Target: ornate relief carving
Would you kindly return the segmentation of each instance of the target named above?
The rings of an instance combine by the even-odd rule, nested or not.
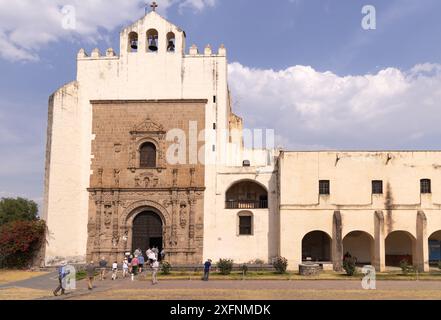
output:
[[[119,187],[120,183],[120,170],[118,169],[114,169],[114,183],[116,187]]]
[[[122,145],[118,143],[115,143],[114,146],[114,152],[116,153],[120,153],[122,148]]]
[[[178,169],[173,169],[173,187],[176,187],[178,183]]]
[[[144,133],[164,133],[164,127],[161,125],[154,122],[149,118],[147,118],[141,123],[134,126],[131,133],[133,134]]]
[[[185,227],[187,223],[187,204],[185,202],[181,202],[180,207],[180,224],[181,228],[185,228]]]
[[[104,210],[104,224],[106,228],[106,229],[110,229],[112,222],[112,214],[113,214],[112,210],[112,206],[108,204],[106,204]]]
[[[152,173],[144,173],[137,175],[135,178],[135,187],[138,188],[154,188],[158,187],[159,183],[159,178]]]

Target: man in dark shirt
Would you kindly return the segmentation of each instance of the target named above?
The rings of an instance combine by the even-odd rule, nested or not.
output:
[[[203,280],[206,281],[210,280],[209,279],[209,275],[212,264],[212,260],[210,259],[209,259],[205,262],[204,267],[204,276]]]
[[[103,256],[102,258],[99,262],[100,272],[101,277],[101,281],[103,281],[105,279],[105,275],[107,270],[107,262]]]

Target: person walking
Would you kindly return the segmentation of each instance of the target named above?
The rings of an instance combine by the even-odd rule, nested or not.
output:
[[[143,269],[145,261],[144,257],[141,253],[138,258],[138,269],[140,274],[142,274]]]
[[[95,275],[96,267],[95,269],[94,261],[91,261],[86,267],[86,271],[88,279],[88,290],[93,290],[93,283]]]
[[[139,261],[137,256],[135,256],[132,260],[132,271],[131,278],[133,282],[134,278],[137,274],[138,269]]]
[[[166,258],[165,257],[166,254],[164,249],[162,249],[160,253],[160,261],[162,261]]]
[[[212,264],[212,260],[210,259],[208,259],[204,264],[204,276],[203,280],[206,281],[210,280],[209,279],[209,275]]]
[[[61,295],[63,295],[65,294],[65,290],[63,282],[65,277],[70,273],[70,272],[66,270],[67,263],[63,261],[58,269],[58,278],[59,284],[57,288],[56,288],[53,293],[56,297],[61,290]]]
[[[159,264],[158,260],[155,260],[152,265],[152,285],[154,285],[158,284],[157,275],[157,274],[159,270]]]
[[[152,250],[156,257],[156,260],[158,260],[159,255],[159,251],[158,247],[154,246]]]
[[[154,262],[152,261],[151,260],[152,254],[153,252],[151,248],[148,248],[146,251],[146,256],[149,264],[151,265]]]
[[[115,261],[112,266],[112,279],[113,281],[117,279],[118,265],[117,261]]]
[[[99,263],[100,269],[100,278],[102,282],[105,278],[107,266],[107,260],[106,262],[105,257],[102,257]]]
[[[149,261],[149,263],[151,266],[156,259],[157,261],[157,258],[154,252],[154,251],[149,249],[148,252],[148,257],[147,257]]]
[[[131,275],[133,270],[132,265],[133,255],[130,255],[128,258],[129,272]]]
[[[128,260],[129,259],[125,258],[122,265],[123,275],[123,279],[125,279],[127,277],[129,269],[129,265]]]

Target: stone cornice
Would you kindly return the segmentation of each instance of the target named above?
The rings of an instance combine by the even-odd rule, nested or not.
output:
[[[164,188],[88,188],[87,191],[90,192],[122,192],[120,193],[129,192],[159,192],[180,191],[194,191],[203,192],[207,189],[204,187],[166,187]]]
[[[90,100],[91,105],[92,104],[126,104],[147,103],[159,103],[163,104],[172,103],[195,103],[206,104],[208,103],[208,99],[163,99],[155,100],[151,99],[153,100]]]

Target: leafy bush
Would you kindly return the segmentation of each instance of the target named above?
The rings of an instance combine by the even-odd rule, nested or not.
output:
[[[288,260],[285,258],[280,256],[276,258],[275,259],[273,262],[273,267],[276,269],[277,273],[282,274],[286,273],[286,272],[288,265]]]
[[[406,259],[402,259],[404,260],[400,261],[400,267],[401,269],[403,274],[406,275],[410,273],[414,272],[414,269],[412,265],[410,265]]]
[[[356,265],[357,259],[352,257],[348,257],[344,259],[343,264],[343,268],[348,276],[354,276],[356,273]]]
[[[220,259],[218,263],[217,264],[219,271],[222,275],[228,275],[231,273],[233,266],[233,260],[229,259]]]
[[[0,267],[19,268],[29,267],[44,242],[47,228],[45,222],[37,220],[38,221],[15,221],[4,224],[0,226]]]
[[[260,259],[259,259],[255,259],[253,262],[253,264],[258,265],[262,265],[266,263],[262,260]]]
[[[161,273],[164,275],[169,275],[171,272],[171,267],[172,267],[170,263],[166,261],[164,261],[161,266]]]
[[[38,206],[34,201],[21,198],[14,199],[10,198],[2,198],[0,201],[0,226],[11,222],[18,221],[38,221]]]

